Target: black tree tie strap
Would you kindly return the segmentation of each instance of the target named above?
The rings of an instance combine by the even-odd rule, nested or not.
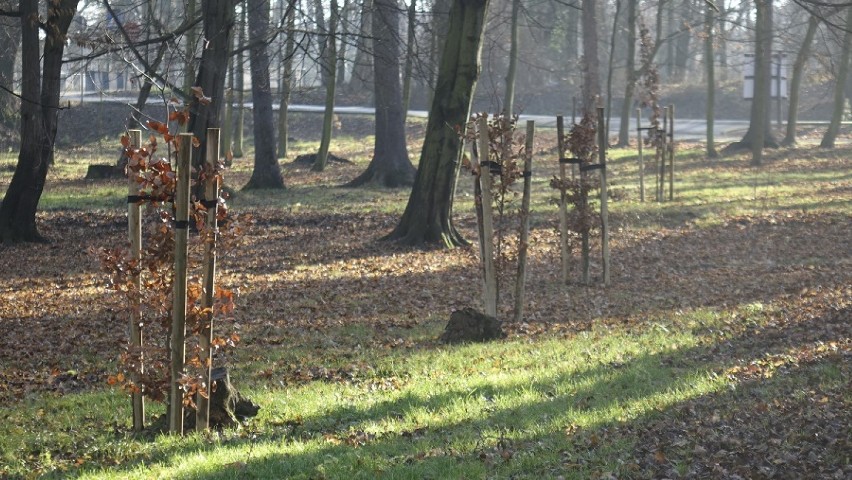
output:
[[[176,220],[174,223],[174,228],[177,229],[187,229],[189,226],[189,221],[187,220]]]

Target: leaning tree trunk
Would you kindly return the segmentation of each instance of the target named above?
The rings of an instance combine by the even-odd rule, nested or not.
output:
[[[375,0],[373,23],[374,55],[375,134],[374,156],[367,170],[346,186],[358,186],[371,183],[393,188],[413,184],[415,170],[408,157],[405,132],[405,114],[399,80],[399,62],[400,42],[397,33],[399,29],[399,8],[396,0]]]
[[[44,241],[36,226],[36,211],[44,186],[49,165],[52,161],[53,147],[58,123],[62,60],[66,35],[79,0],[58,0],[48,12],[44,21],[45,35],[43,57],[40,51],[40,23],[32,20],[39,17],[38,0],[21,0],[18,5],[21,16],[21,53],[22,59],[21,114],[21,145],[16,168],[0,208],[0,243],[10,243],[24,241]]]
[[[828,129],[823,138],[820,145],[821,148],[834,148],[837,135],[838,135],[842,118],[845,108],[845,86],[848,74],[850,59],[850,51],[852,51],[852,22],[852,7],[847,7],[846,28],[840,62],[838,68],[838,72],[835,79],[834,106],[830,123]]]
[[[785,137],[782,141],[782,145],[789,146],[797,144],[797,130],[799,95],[802,79],[811,48],[820,20],[819,16],[813,15],[810,18],[805,36],[792,68],[792,75],[790,87],[790,95],[788,105],[788,114]]]
[[[268,0],[247,0],[246,5],[249,10],[249,19],[250,57],[253,112],[254,146],[254,166],[252,175],[244,189],[285,188],[276,155],[275,126],[273,119],[272,96],[270,83],[269,58],[267,50],[267,41],[270,12]]]
[[[467,244],[452,223],[453,196],[458,175],[462,149],[462,142],[455,128],[465,125],[470,113],[471,103],[479,72],[479,63],[488,0],[454,0],[450,14],[448,28],[419,166],[409,200],[400,222],[388,238],[412,245],[419,245],[427,243],[438,244],[449,247]]]
[[[194,149],[193,162],[197,167],[206,157],[206,133],[209,128],[219,128],[221,123],[220,118],[224,96],[225,79],[227,74],[230,49],[231,30],[234,25],[234,0],[210,0],[202,2],[203,34],[206,46],[203,51],[195,83],[209,100],[193,97],[190,106],[191,117],[187,128],[200,142],[200,148]]]

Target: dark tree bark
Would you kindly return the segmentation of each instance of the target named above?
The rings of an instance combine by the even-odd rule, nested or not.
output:
[[[815,15],[811,15],[805,36],[792,68],[792,75],[790,89],[790,95],[788,109],[788,114],[785,137],[782,141],[782,145],[789,146],[797,144],[797,121],[799,97],[800,88],[807,60],[810,55],[811,46],[820,21],[819,17]]]
[[[412,185],[415,171],[408,157],[405,132],[405,112],[401,95],[399,56],[400,51],[399,28],[399,7],[396,0],[375,0],[373,17],[375,118],[376,122],[374,156],[368,168],[359,176],[347,185],[352,187],[367,184],[376,184],[392,188]]]
[[[748,130],[742,139],[727,146],[724,150],[728,152],[745,149],[751,149],[753,155],[752,163],[757,165],[762,162],[762,151],[764,147],[777,148],[778,144],[771,131],[769,110],[770,106],[771,58],[772,34],[772,0],[756,0],[755,42],[754,89]]]
[[[360,93],[369,89],[371,81],[372,63],[372,42],[371,38],[372,4],[372,0],[363,0],[361,8],[359,34],[353,66],[347,91],[351,93]]]
[[[203,37],[207,46],[203,49],[201,60],[194,85],[201,88],[205,96],[210,98],[209,102],[193,97],[190,106],[191,115],[188,130],[201,142],[199,148],[193,150],[193,165],[200,165],[206,157],[206,133],[208,128],[217,128],[221,127],[220,114],[224,100],[224,91],[230,48],[231,31],[234,26],[234,10],[235,0],[208,0],[201,3],[201,12],[203,20]]]
[[[600,94],[600,81],[598,47],[596,0],[583,0],[582,5],[583,54],[583,94],[582,103],[583,111],[594,117],[596,116],[596,109]]]
[[[12,17],[0,17],[0,87],[4,87],[0,91],[0,125],[10,129],[15,127],[19,118],[19,100],[9,92],[13,91],[13,77],[20,40],[20,19]],[[0,7],[10,11],[15,9],[11,0],[0,1]]]
[[[629,142],[630,118],[632,107],[635,84],[638,77],[636,70],[635,57],[635,46],[637,42],[636,29],[636,2],[627,0],[627,42],[625,86],[625,94],[620,114],[619,140],[616,146],[620,148],[627,147]]]
[[[323,171],[327,164],[328,159],[333,127],[336,83],[336,68],[337,56],[336,52],[337,38],[337,27],[339,23],[339,12],[337,0],[331,0],[329,25],[325,41],[325,50],[321,59],[321,68],[325,79],[326,93],[322,132],[319,149],[314,163],[311,167],[313,171]]]
[[[276,154],[275,128],[272,105],[272,95],[270,83],[269,58],[267,50],[268,29],[270,18],[270,9],[269,0],[248,0],[244,5],[248,8],[251,78],[252,89],[254,142],[254,168],[250,179],[244,189],[285,188]]]
[[[287,36],[282,71],[278,131],[278,158],[286,158],[288,154],[289,140],[289,131],[288,110],[290,102],[292,88],[293,58],[295,54],[295,4],[297,0],[290,0],[286,14]]]
[[[40,47],[40,25],[35,19],[39,18],[38,0],[20,0],[19,5],[21,28],[22,76],[20,118],[21,145],[16,168],[0,208],[0,243],[11,243],[25,241],[44,241],[36,226],[36,211],[44,186],[49,166],[52,162],[53,147],[58,125],[62,59],[67,32],[80,0],[58,0],[47,12],[44,18],[44,51]]]
[[[233,130],[233,156],[236,158],[242,158],[244,154],[243,144],[245,124],[245,86],[244,82],[245,64],[245,56],[243,50],[246,44],[246,34],[245,32],[247,20],[246,13],[246,5],[242,6],[241,20],[237,27],[239,30],[237,37],[238,47],[239,52],[236,57],[236,64],[232,74],[235,74],[236,102],[236,120]]]
[[[843,44],[841,51],[841,57],[835,78],[834,105],[830,122],[828,128],[821,141],[820,148],[834,148],[836,139],[840,129],[840,125],[845,107],[845,86],[848,75],[850,60],[850,50],[852,50],[852,14],[852,7],[846,7],[847,12],[845,24],[845,30]]]
[[[705,28],[704,51],[704,58],[706,73],[707,97],[706,120],[706,154],[708,158],[716,158],[718,154],[715,147],[714,129],[715,111],[715,91],[716,87],[715,76],[714,40],[715,20],[715,11],[713,5],[705,4]]]
[[[458,175],[463,144],[453,127],[464,125],[469,118],[472,98],[479,72],[480,56],[488,0],[455,0],[450,11],[449,23],[422,152],[413,188],[405,211],[399,223],[387,238],[411,245],[434,244],[450,247],[467,244],[452,223],[453,196]]]

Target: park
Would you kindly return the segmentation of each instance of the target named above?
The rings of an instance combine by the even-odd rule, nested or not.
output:
[[[586,68],[551,109],[521,83],[497,105],[476,73],[483,37],[457,33],[480,28],[487,3],[452,1],[443,60],[435,63],[434,88],[403,94],[402,39],[373,47],[372,104],[352,92],[335,93],[332,67],[272,107],[270,64],[252,38],[280,42],[280,70],[286,72],[287,42],[258,26],[308,21],[298,2],[217,2],[248,27],[225,39],[224,54],[211,39],[198,54],[198,66],[251,56],[244,75],[199,69],[195,84],[175,80],[155,49],[142,55],[139,27],[104,3],[125,42],[119,48],[149,85],[151,100],[129,86],[87,94],[84,73],[68,73],[54,99],[46,73],[39,98],[25,81],[0,91],[20,109],[19,131],[0,121],[0,259],[0,478],[562,478],[849,478],[852,474],[852,134],[841,113],[824,118],[837,78],[803,93],[801,120],[792,98],[769,94],[782,64],[762,60],[758,32],[749,97],[743,101],[741,76],[719,83],[717,102],[738,118],[732,131],[716,135],[706,85],[675,81],[654,44],[630,2],[602,2],[604,12],[633,17],[636,62],[616,84],[637,97],[625,117]],[[426,34],[425,6],[411,2],[390,17],[421,18],[405,38]],[[16,186],[25,175],[38,191],[31,221],[18,222],[30,190]],[[758,1],[744,13],[760,33],[773,2]],[[817,12],[825,32],[846,18],[847,7]],[[313,35],[334,40],[337,2],[332,1],[327,20]],[[349,54],[330,53],[331,65],[360,53],[354,29]],[[667,2],[634,2],[663,19]],[[699,6],[694,30],[721,10]],[[378,22],[369,32],[372,39],[389,39]],[[357,60],[340,73],[355,83]],[[253,18],[250,5],[266,5],[265,18]],[[59,53],[59,63],[72,64],[76,51]],[[775,21],[793,22],[785,3]],[[97,51],[101,41],[66,48]],[[223,88],[237,76],[253,85]],[[373,13],[396,3],[376,0]],[[713,87],[712,67],[700,76]],[[708,33],[692,42],[700,52]],[[44,47],[45,73],[53,52]],[[729,41],[737,38],[731,14]],[[46,21],[64,18],[58,9]]]

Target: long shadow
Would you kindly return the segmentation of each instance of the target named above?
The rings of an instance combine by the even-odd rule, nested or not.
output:
[[[643,413],[632,418],[626,413],[635,401],[690,386],[683,384],[693,375],[704,375],[795,348],[847,339],[852,332],[849,307],[803,321],[767,327],[759,332],[688,349],[640,355],[620,365],[600,364],[585,370],[561,372],[548,377],[493,385],[485,378],[469,387],[423,396],[409,394],[362,409],[346,406],[332,407],[314,417],[305,418],[295,430],[288,426],[257,440],[233,440],[226,447],[241,448],[256,441],[270,445],[310,439],[321,445],[296,453],[247,458],[237,469],[226,465],[198,471],[174,472],[178,476],[202,478],[242,478],[275,474],[280,477],[313,476],[325,467],[333,477],[348,471],[355,476],[380,474],[392,478],[428,478],[449,468],[463,476],[553,475],[561,470],[581,479],[614,464],[622,476],[646,478],[681,471],[711,475],[718,464],[748,478],[769,478],[789,467],[811,466],[811,460],[788,455],[805,447],[819,451],[822,471],[842,470],[850,442],[847,428],[852,415],[840,398],[787,400],[786,392],[812,380],[811,370],[836,364],[849,370],[848,359],[826,356],[782,367],[772,377],[749,380],[740,389],[703,394],[685,402],[670,404],[660,411]],[[365,440],[358,446],[320,442],[322,438],[345,439],[361,429],[389,418],[404,418],[420,409],[433,410],[465,401],[471,410],[468,418],[452,424],[426,425],[414,432],[389,432]],[[551,471],[524,471],[523,461],[488,463],[481,457],[506,442],[521,455],[526,449],[557,451],[570,460],[550,465]],[[519,407],[498,407],[500,398],[523,389],[540,397]],[[599,411],[605,419],[572,428],[572,411]],[[211,448],[194,446],[172,448],[166,455],[172,462]],[[823,409],[815,415],[832,420],[829,431],[807,426],[807,416],[814,416],[814,407]],[[827,444],[794,429],[801,427],[809,428],[803,433],[822,433],[835,442]],[[765,427],[767,413],[794,423]],[[628,420],[605,414],[611,408],[622,408]],[[381,464],[381,472],[369,471],[374,462]],[[775,398],[765,395],[771,389],[781,389]],[[650,379],[647,372],[661,370],[663,374]],[[764,414],[741,418],[737,415],[749,413]],[[771,463],[784,458],[785,466]],[[481,445],[470,450],[464,443]],[[497,438],[504,431],[508,440]],[[755,344],[765,348],[755,352]]]

